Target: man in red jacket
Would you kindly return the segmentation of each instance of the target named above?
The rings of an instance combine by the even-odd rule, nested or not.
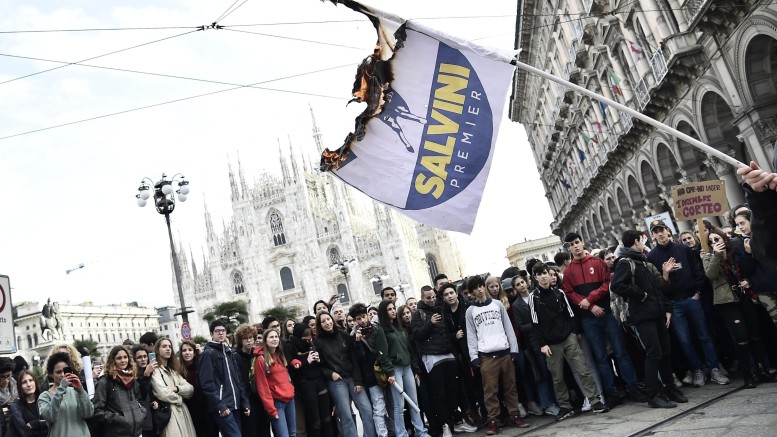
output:
[[[572,260],[563,277],[563,288],[571,305],[579,307],[584,336],[590,346],[601,382],[606,404],[610,409],[623,402],[615,384],[611,361],[607,353],[607,342],[609,342],[614,353],[620,374],[626,384],[629,397],[636,402],[647,402],[647,396],[638,389],[636,375],[631,359],[627,352],[622,330],[611,311],[609,290],[610,280],[610,271],[604,261],[586,253],[584,241],[579,234],[573,232],[567,234],[564,239],[564,245],[572,256]]]

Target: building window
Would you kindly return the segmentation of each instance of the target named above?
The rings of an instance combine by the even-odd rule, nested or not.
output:
[[[335,247],[334,247],[329,250],[329,258],[330,264],[335,264],[341,261],[341,256],[339,250]]]
[[[38,335],[39,334],[35,333],[33,335],[33,341],[35,346],[37,347],[39,341],[38,339]]]
[[[280,276],[283,290],[289,290],[295,288],[294,281],[291,269],[288,267],[284,267],[280,269]]]
[[[235,271],[232,276],[233,286],[235,295],[236,294],[242,294],[245,292],[244,283],[242,275],[239,271]]]
[[[351,301],[350,300],[349,292],[345,284],[338,284],[337,287],[337,291],[339,299],[340,304],[347,304]]]
[[[378,295],[380,295],[382,291],[383,287],[383,282],[381,281],[374,281],[376,282],[372,282],[373,289],[375,294]]]
[[[286,240],[284,232],[283,224],[282,220],[280,216],[277,212],[273,212],[270,216],[270,221],[271,231],[273,235],[273,242],[274,246],[286,244]]]
[[[437,264],[436,258],[435,256],[431,254],[427,254],[426,259],[430,276],[430,279],[434,279],[439,273],[438,265]]]
[[[101,334],[98,333],[97,335],[97,339],[98,343],[101,342]]]

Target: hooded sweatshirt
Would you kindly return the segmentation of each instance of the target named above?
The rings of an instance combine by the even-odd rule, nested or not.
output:
[[[466,320],[467,326],[466,333],[470,363],[482,355],[489,356],[501,356],[519,352],[517,340],[509,317],[505,308],[501,302],[488,297],[484,302],[473,301],[466,311]]]
[[[272,418],[278,417],[278,412],[273,401],[288,403],[294,396],[295,392],[286,367],[276,358],[272,365],[268,365],[264,358],[264,352],[263,348],[256,348],[254,354],[255,358],[254,371],[254,377],[258,393],[267,414]],[[283,354],[279,347],[275,352],[279,354]]]

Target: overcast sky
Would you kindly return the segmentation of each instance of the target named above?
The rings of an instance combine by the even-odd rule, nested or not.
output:
[[[119,1],[7,0],[0,3],[0,125],[0,192],[2,196],[0,274],[10,275],[14,302],[51,298],[58,301],[109,303],[134,301],[159,307],[174,302],[165,220],[150,207],[138,208],[134,198],[141,178],[181,172],[191,181],[189,201],[178,205],[172,216],[174,233],[200,262],[205,241],[204,204],[206,200],[218,232],[231,215],[227,163],[237,169],[238,154],[250,184],[264,168],[278,173],[278,138],[286,151],[289,137],[296,153],[317,162],[308,105],[313,107],[326,144],[334,150],[353,127],[353,117],[362,110],[357,104],[346,108],[357,64],[372,51],[376,34],[363,15],[318,0],[248,1],[219,22],[226,29],[193,31],[194,27],[215,22],[235,0]],[[517,242],[549,235],[551,216],[522,125],[510,122],[505,111],[491,173],[472,236],[456,234],[469,273],[501,272],[507,265],[505,248]],[[426,0],[372,1],[364,2],[480,44],[513,49],[516,1]],[[10,32],[73,29],[139,28],[169,27],[162,29],[43,32]],[[218,93],[107,117],[102,116],[214,92]],[[248,88],[219,92],[240,85],[255,84],[287,92]],[[216,83],[120,71],[116,69],[208,80]],[[28,132],[96,117],[102,118],[36,132]],[[82,263],[85,267],[66,276],[65,271]],[[99,56],[146,43],[150,44],[106,56]],[[93,67],[42,61],[79,62]],[[19,77],[66,65],[58,69],[23,78]]]

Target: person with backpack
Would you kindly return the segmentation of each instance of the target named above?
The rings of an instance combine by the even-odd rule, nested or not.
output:
[[[286,358],[290,364],[289,371],[295,390],[295,402],[301,402],[304,406],[304,419],[306,434],[310,437],[330,437],[334,434],[331,421],[332,411],[329,395],[321,366],[320,356],[313,346],[311,328],[305,323],[296,323],[284,347]]]
[[[248,394],[251,412],[251,416],[243,417],[241,421],[242,431],[243,436],[262,437],[270,437],[270,419],[264,410],[255,385],[254,372],[254,354],[257,350],[259,346],[255,346],[256,328],[249,324],[240,324],[235,331],[235,358],[241,379],[241,384]]]
[[[288,363],[280,344],[280,331],[273,329],[266,329],[263,334],[263,347],[254,352],[254,376],[257,392],[263,404],[265,410],[271,419],[272,430],[275,437],[296,437],[296,423],[294,397],[295,390],[291,383],[288,371],[286,367]],[[300,361],[289,363],[294,367],[300,366]]]
[[[137,370],[134,360],[124,346],[114,346],[110,352],[105,367],[105,371],[98,381],[92,401],[94,405],[94,413],[91,419],[101,425],[103,437],[137,437],[141,435],[144,418],[147,413],[142,404],[140,385],[137,380]]]
[[[198,375],[199,381],[206,398],[211,418],[217,425],[223,437],[241,437],[241,415],[250,416],[250,401],[241,380],[234,352],[227,343],[227,326],[223,320],[214,320],[209,326],[212,340],[208,342],[198,362]]]
[[[668,287],[670,275],[674,268],[675,259],[671,258],[663,265],[663,272],[659,272],[653,264],[647,261],[644,251],[643,234],[634,230],[628,230],[622,234],[621,242],[624,246],[619,249],[611,280],[611,292],[623,299],[612,299],[614,313],[623,321],[634,328],[645,350],[645,373],[646,393],[649,398],[648,405],[654,408],[675,408],[677,402],[681,403],[688,402],[682,392],[674,385],[671,362],[671,345],[669,329],[672,318],[672,307],[662,290]]]
[[[376,370],[377,350],[373,334],[377,328],[370,320],[367,307],[363,304],[357,303],[350,307],[348,314],[355,321],[353,355],[361,370],[363,384],[369,395],[373,412],[373,420],[378,437],[388,437],[388,429],[386,420],[387,410],[385,389],[388,385],[386,374],[381,371],[378,364]]]

